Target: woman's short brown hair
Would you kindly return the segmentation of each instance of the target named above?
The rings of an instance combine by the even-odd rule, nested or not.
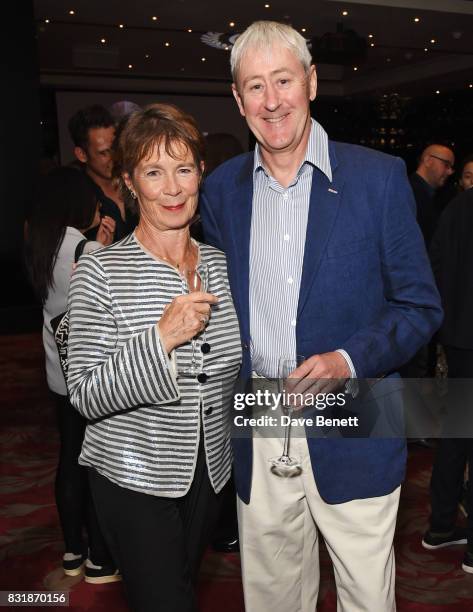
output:
[[[140,161],[151,156],[155,147],[159,147],[163,143],[167,154],[175,158],[180,159],[182,155],[182,147],[191,152],[199,172],[201,172],[201,164],[205,156],[205,141],[192,116],[173,105],[169,104],[154,103],[131,114],[123,124],[119,126],[114,148],[115,149],[113,174],[119,181],[124,196],[128,193],[121,175],[126,172],[132,177],[134,170]]]

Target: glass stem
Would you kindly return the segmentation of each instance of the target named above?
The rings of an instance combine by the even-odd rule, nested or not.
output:
[[[289,449],[289,441],[291,424],[290,423],[286,426],[285,431],[285,433],[283,451],[283,455],[284,457],[288,457]]]

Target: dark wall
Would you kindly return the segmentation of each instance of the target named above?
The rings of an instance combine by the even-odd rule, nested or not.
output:
[[[418,155],[427,144],[434,142],[444,143],[453,146],[459,167],[461,159],[473,152],[473,89],[453,91],[447,94],[412,98],[395,95],[363,98],[359,97],[350,97],[339,99],[317,98],[312,107],[312,115],[323,124],[331,139],[365,145],[401,157],[406,161],[409,171],[415,170]]]
[[[15,3],[11,2],[2,6],[2,18],[0,22],[0,43],[2,63],[2,83],[0,123],[0,259],[2,266],[2,293],[0,308],[31,301],[31,294],[22,270],[22,242],[24,213],[31,202],[37,175],[40,150],[39,70],[36,35],[32,0],[24,0]]]

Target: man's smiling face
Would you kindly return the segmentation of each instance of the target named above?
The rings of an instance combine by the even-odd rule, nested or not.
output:
[[[236,82],[233,86],[233,92],[241,113],[246,119],[249,127],[264,150],[271,155],[281,152],[298,152],[300,148],[305,148],[310,128],[310,100],[314,100],[316,93],[316,77],[314,65],[307,73],[298,57],[290,49],[278,46],[269,49],[253,48],[248,49],[241,59]]]

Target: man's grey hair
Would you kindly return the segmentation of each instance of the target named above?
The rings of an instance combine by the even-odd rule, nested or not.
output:
[[[238,74],[242,58],[249,49],[260,49],[269,50],[275,46],[281,46],[292,51],[301,62],[307,74],[313,61],[305,39],[302,35],[289,25],[273,21],[255,21],[238,37],[232,49],[230,58],[231,70],[234,83],[237,83]]]

